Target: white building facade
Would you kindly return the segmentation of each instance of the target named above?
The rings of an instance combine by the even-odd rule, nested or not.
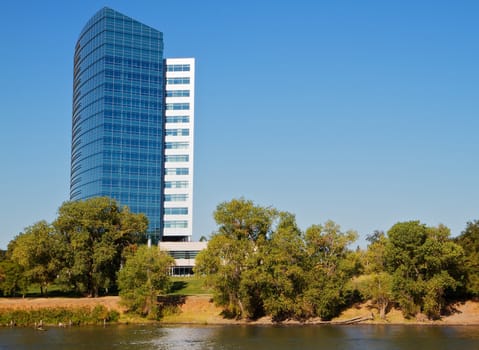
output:
[[[195,58],[172,58],[165,60],[165,115],[164,162],[164,196],[162,241],[179,242],[190,242],[193,234],[193,199],[194,143],[194,115],[195,107],[194,103],[195,69]]]

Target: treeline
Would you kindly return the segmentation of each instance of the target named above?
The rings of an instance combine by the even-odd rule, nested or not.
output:
[[[303,232],[298,227],[293,214],[279,211],[270,207],[262,207],[242,198],[219,204],[214,214],[219,229],[212,236],[207,248],[197,256],[195,273],[206,276],[208,285],[214,289],[214,301],[223,307],[226,315],[238,318],[257,318],[267,314],[277,321],[288,319],[300,320],[317,317],[327,320],[337,316],[343,308],[359,301],[371,300],[383,318],[391,307],[398,306],[407,318],[422,313],[432,319],[438,318],[450,301],[479,296],[479,221],[468,223],[466,229],[459,237],[452,239],[448,228],[442,225],[430,227],[417,221],[401,222],[394,225],[385,233],[377,231],[367,237],[369,244],[366,249],[351,249],[358,236],[354,231],[343,232],[332,220],[322,225],[312,225]]]
[[[131,312],[154,319],[159,317],[161,311],[156,300],[158,295],[167,292],[170,286],[169,273],[170,267],[174,265],[174,259],[157,247],[150,249],[145,245],[148,221],[145,215],[131,213],[127,207],[120,208],[115,200],[107,197],[97,197],[82,201],[66,202],[59,208],[57,217],[52,224],[41,221],[29,227],[10,242],[7,251],[0,256],[0,292],[5,296],[25,295],[32,287],[40,287],[41,295],[46,295],[51,284],[61,287],[64,292],[93,297],[119,292],[122,302]]]
[[[144,242],[148,221],[144,215],[131,213],[127,207],[120,208],[114,200],[104,197],[100,197],[82,201],[66,202],[59,208],[57,217],[52,224],[41,221],[27,228],[9,243],[8,248],[0,262],[0,290],[5,296],[14,295],[23,295],[34,285],[39,285],[42,295],[47,293],[50,285],[54,282],[65,290],[92,297],[118,289],[117,274],[126,257],[137,244]]]

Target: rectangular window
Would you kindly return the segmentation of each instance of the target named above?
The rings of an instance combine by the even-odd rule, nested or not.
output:
[[[166,106],[166,110],[189,110],[190,108],[190,104],[188,103],[167,103]]]
[[[187,168],[165,168],[165,175],[188,175],[189,173],[189,169]]]
[[[177,77],[173,78],[167,78],[166,81],[167,85],[175,85],[190,84],[190,78],[188,77]]]
[[[169,221],[165,221],[164,223],[164,227],[167,228],[187,228],[188,226],[188,225],[187,221],[179,220],[173,220]]]
[[[165,158],[165,162],[188,162],[189,160],[189,155],[166,155]]]
[[[188,194],[165,194],[165,202],[176,201],[180,202],[181,201],[186,201],[188,198]]]
[[[189,136],[189,129],[166,129],[165,134],[167,136]]]
[[[188,188],[189,186],[189,185],[188,181],[165,181],[165,188]]]
[[[166,93],[166,97],[189,97],[190,95],[190,90],[167,90]]]
[[[190,71],[190,65],[188,64],[173,64],[171,65],[167,65],[167,71],[170,72],[175,72],[182,71],[180,72],[186,71]]]
[[[190,117],[188,116],[167,116],[166,119],[166,123],[189,123],[190,121]]]
[[[186,207],[176,207],[174,208],[165,208],[164,210],[164,214],[167,215],[187,215],[188,213],[188,208]]]
[[[166,142],[165,145],[165,149],[188,149],[189,145],[189,143],[187,142]]]

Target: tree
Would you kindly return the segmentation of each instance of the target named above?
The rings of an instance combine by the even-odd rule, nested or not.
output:
[[[392,275],[386,272],[376,272],[361,276],[356,281],[358,289],[364,298],[371,300],[378,308],[380,318],[385,320],[387,311],[393,300],[392,284],[393,280]]]
[[[19,293],[24,296],[28,288],[29,283],[24,274],[24,272],[21,266],[9,259],[5,259],[0,262],[0,289],[4,296],[13,296]]]
[[[10,256],[12,261],[20,266],[25,280],[31,283],[39,283],[41,294],[47,293],[48,287],[56,278],[60,270],[63,263],[63,257],[66,251],[66,246],[60,235],[56,234],[53,227],[44,221],[41,221],[27,228],[25,232],[17,236],[10,245],[11,252]]]
[[[66,266],[61,273],[63,279],[81,291],[86,293],[90,296],[98,296],[101,288],[106,289],[116,286],[116,273],[119,269],[122,262],[122,251],[130,245],[138,242],[144,238],[148,223],[146,215],[131,213],[127,207],[119,208],[115,200],[105,197],[96,197],[82,201],[66,202],[59,208],[59,214],[53,225],[64,238],[69,246]]]
[[[380,318],[384,320],[389,307],[394,300],[393,296],[392,283],[393,279],[391,274],[386,271],[386,262],[385,253],[387,242],[388,241],[383,231],[374,231],[374,233],[367,236],[366,240],[370,242],[363,256],[363,260],[364,274],[355,281],[359,291],[364,298],[371,300],[373,304],[377,306]]]
[[[255,317],[260,313],[259,292],[257,288],[251,285],[243,278],[245,272],[255,268],[259,262],[258,257],[259,247],[267,238],[272,231],[272,225],[277,215],[277,211],[272,208],[257,206],[252,202],[241,198],[219,204],[214,214],[214,218],[219,226],[218,230],[211,238],[206,249],[199,253],[196,259],[195,273],[207,275],[207,282],[214,288],[214,299],[217,304],[225,307],[225,312],[234,317]]]
[[[318,225],[313,225],[306,230],[305,236],[308,264],[306,268],[308,285],[304,295],[308,310],[310,316],[318,316],[324,319],[330,319],[337,315],[341,306],[345,304],[346,300],[346,284],[357,271],[359,260],[358,262],[354,254],[347,247],[357,239],[357,233],[353,231],[342,232],[339,226],[332,221],[327,221],[324,226]]]
[[[168,290],[170,283],[169,272],[174,263],[174,259],[165,252],[155,248],[150,248],[146,246],[140,246],[135,252],[127,258],[125,265],[118,273],[118,284],[122,301],[130,310],[150,319],[158,319],[159,313],[157,297],[162,293]]]
[[[442,225],[435,227],[428,227],[418,221],[396,223],[388,232],[388,241],[385,251],[387,269],[393,275],[393,294],[395,299],[399,304],[405,316],[413,316],[419,312],[423,311],[431,318],[438,318],[445,302],[448,291],[453,291],[460,283],[459,271],[463,255],[463,249],[449,239],[449,229]]]
[[[465,256],[464,263],[464,272],[467,277],[466,288],[466,292],[473,297],[479,297],[479,220],[475,220],[467,223],[466,228],[455,241],[458,244],[463,248]]]
[[[247,281],[254,281],[259,287],[262,303],[266,314],[271,315],[274,321],[280,321],[289,318],[302,318],[304,313],[302,307],[302,295],[306,286],[305,273],[304,268],[306,256],[305,246],[302,232],[297,225],[294,215],[286,212],[281,212],[279,215],[280,219],[276,229],[271,235],[269,240],[262,246],[259,254],[261,261],[256,268],[249,271],[250,276],[244,279]]]

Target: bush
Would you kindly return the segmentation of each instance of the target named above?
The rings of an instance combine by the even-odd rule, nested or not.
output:
[[[44,325],[57,325],[61,324],[80,325],[89,325],[100,324],[106,322],[117,322],[121,314],[115,310],[108,310],[104,305],[98,305],[92,308],[87,307],[75,308],[64,308],[60,307],[52,308],[46,308],[27,310],[5,309],[0,311],[0,326],[8,326],[12,325],[19,326],[32,326],[41,321]]]

